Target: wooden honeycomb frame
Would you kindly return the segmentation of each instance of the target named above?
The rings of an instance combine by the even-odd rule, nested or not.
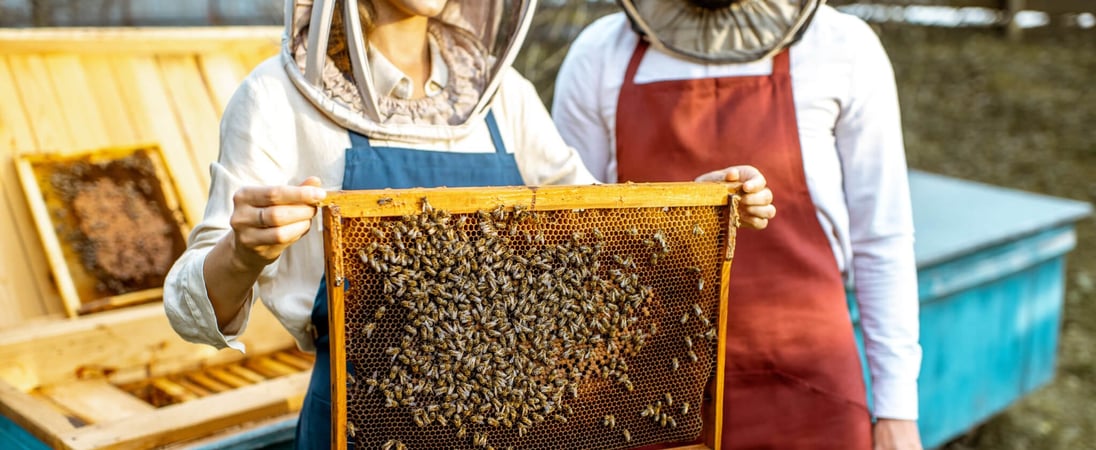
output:
[[[358,255],[344,255],[342,239],[344,219],[410,216],[423,212],[423,199],[427,199],[432,208],[454,214],[464,214],[493,209],[500,206],[511,212],[516,206],[527,211],[545,211],[713,206],[723,207],[727,228],[720,231],[723,248],[717,253],[724,257],[719,269],[720,286],[725,286],[729,278],[737,224],[737,185],[714,183],[646,183],[634,184],[579,186],[477,188],[449,188],[359,191],[333,193],[326,199],[323,214],[332,350],[332,416],[333,448],[345,448],[347,443],[347,362],[345,323],[344,258],[356,258]],[[715,373],[722,373],[725,365],[723,340],[727,317],[721,313],[718,317]],[[720,427],[706,426],[703,445],[696,448],[717,448],[720,438]],[[721,423],[721,402],[716,401],[704,409],[705,423]],[[716,376],[709,380],[706,393],[712,398],[722,398],[722,377]],[[719,311],[726,311],[727,295],[725,289],[719,289]]]

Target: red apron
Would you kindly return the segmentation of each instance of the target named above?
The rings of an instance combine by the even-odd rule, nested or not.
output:
[[[664,81],[636,85],[633,78],[649,44],[641,40],[629,63],[619,98],[616,127],[618,172],[619,182],[688,181],[703,173],[735,165],[754,165],[765,175],[780,213],[763,231],[743,229],[739,232],[730,286],[722,442],[722,449],[871,449],[870,420],[852,326],[846,305],[844,285],[829,242],[821,227],[805,180],[787,50],[774,57],[772,75]]]

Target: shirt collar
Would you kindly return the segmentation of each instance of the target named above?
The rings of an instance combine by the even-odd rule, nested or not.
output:
[[[369,48],[370,70],[375,89],[379,95],[392,97],[400,99],[410,99],[413,93],[412,80],[387,59],[384,55],[370,44]],[[441,55],[440,49],[433,36],[428,36],[428,44],[431,60],[431,72],[428,80],[424,85],[424,91],[427,96],[433,96],[441,92],[448,83],[448,69]]]

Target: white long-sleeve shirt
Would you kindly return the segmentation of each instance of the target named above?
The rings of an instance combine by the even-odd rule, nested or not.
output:
[[[229,219],[233,210],[232,195],[244,186],[297,184],[310,176],[320,177],[324,189],[342,189],[346,149],[350,147],[349,133],[326,116],[298,91],[286,74],[281,57],[263,62],[239,87],[227,107],[221,123],[221,147],[218,161],[211,165],[211,188],[203,220],[192,230],[186,250],[165,279],[164,303],[167,316],[178,334],[188,341],[245,350],[238,336],[244,332],[253,302],[259,297],[303,349],[314,350],[310,315],[324,269],[321,223],[314,217],[310,231],[263,270],[245,305],[221,332],[206,290],[203,268],[205,259],[217,241],[230,232]],[[492,105],[503,142],[515,159],[524,182],[529,185],[558,184],[592,184],[597,182],[583,166],[576,152],[564,144],[532,85],[512,69],[507,69]],[[483,118],[473,130],[461,139],[408,142],[372,140],[373,145],[462,153],[496,151]],[[394,87],[401,77],[390,70],[375,72],[379,85]]]
[[[912,218],[897,96],[891,64],[875,33],[861,20],[823,6],[798,43],[791,47],[790,69],[807,183],[821,223],[841,269],[855,286],[871,377],[875,415],[882,418],[917,419],[917,381],[920,365],[918,302]],[[624,13],[602,18],[587,28],[572,45],[558,76],[552,114],[565,140],[577,149],[593,175],[607,182],[616,182],[616,125],[617,103],[624,75],[638,39]],[[667,80],[713,77],[766,75],[772,72],[772,59],[744,64],[699,64],[679,59],[651,48],[638,68],[635,80],[638,84]],[[774,192],[775,203],[779,209],[780,192]]]

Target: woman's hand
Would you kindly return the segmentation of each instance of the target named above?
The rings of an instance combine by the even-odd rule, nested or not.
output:
[[[301,238],[310,228],[312,219],[317,211],[317,204],[326,197],[326,192],[322,189],[320,180],[315,177],[310,177],[297,186],[263,186],[245,187],[236,192],[233,198],[234,208],[230,221],[234,234],[232,255],[235,262],[249,268],[261,268],[276,260],[287,247]]]
[[[773,198],[772,192],[767,187],[765,178],[756,167],[745,165],[740,166],[734,166],[724,169],[707,173],[698,177],[696,181],[740,183],[742,194],[739,205],[740,220],[742,224],[758,230],[766,228],[769,220],[776,216],[776,207],[772,204]]]
[[[922,447],[916,422],[911,420],[883,419],[878,419],[876,423],[873,427],[873,450],[922,450]]]

